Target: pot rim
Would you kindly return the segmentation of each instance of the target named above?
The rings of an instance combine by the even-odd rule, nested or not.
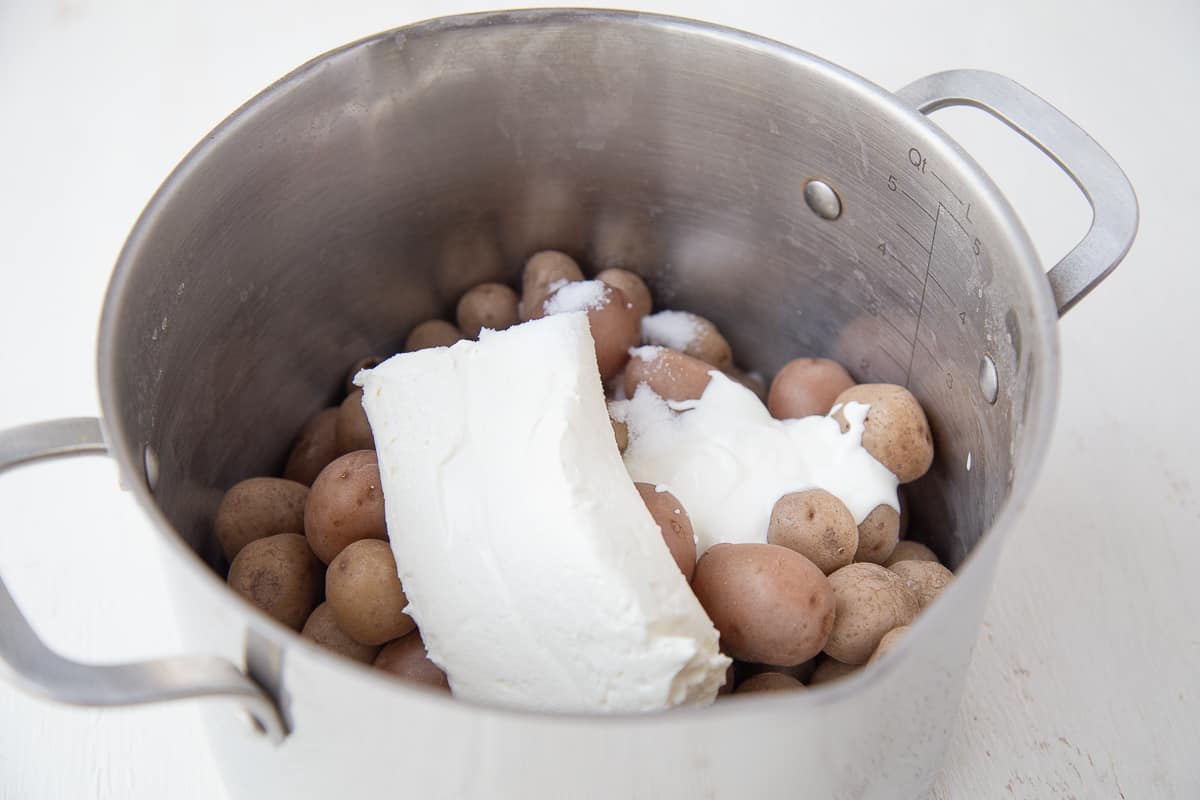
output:
[[[729,713],[788,704],[796,709],[834,704],[887,676],[920,634],[903,637],[890,656],[816,691],[743,698],[740,703],[675,709],[670,715],[625,713],[608,715],[531,711],[468,703],[420,685],[410,684],[323,649],[240,598],[186,543],[158,506],[146,481],[141,444],[132,447],[115,404],[120,358],[113,345],[125,304],[138,302],[127,289],[144,240],[183,185],[214,149],[272,101],[300,84],[311,72],[363,48],[406,36],[502,25],[539,26],[550,24],[599,22],[647,26],[711,38],[738,47],[751,48],[784,62],[821,73],[847,91],[865,96],[944,142],[960,161],[957,166],[972,174],[997,213],[995,223],[1018,257],[1012,268],[1020,271],[1029,291],[1038,328],[1035,344],[1043,386],[1035,390],[1023,427],[1024,445],[1016,455],[1012,485],[993,522],[966,557],[944,594],[950,597],[968,574],[990,582],[992,555],[1024,507],[1046,455],[1057,406],[1059,370],[1058,316],[1044,269],[1016,212],[981,166],[950,136],[887,89],[818,56],[772,39],[722,25],[680,17],[632,11],[576,8],[531,8],[436,17],[363,37],[314,57],[247,100],[194,146],[163,181],[139,216],[122,247],[107,288],[100,320],[97,354],[98,387],[106,442],[122,477],[164,541],[171,559],[193,573],[204,573],[201,582],[224,608],[288,647],[297,647],[328,666],[350,669],[362,679],[376,682],[382,691],[407,692],[409,697],[436,695],[447,711],[572,723],[606,724],[722,721]],[[956,604],[948,600],[936,603],[913,624],[918,631],[936,628],[938,617]]]

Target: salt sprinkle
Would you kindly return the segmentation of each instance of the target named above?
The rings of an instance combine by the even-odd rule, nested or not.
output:
[[[664,348],[660,346],[650,345],[641,346],[629,349],[630,356],[648,362],[655,360],[662,352]]]
[[[547,315],[552,315],[576,311],[585,311],[601,307],[604,303],[607,293],[607,285],[599,281],[579,281],[566,283],[545,301],[544,310]]]
[[[684,351],[693,343],[700,332],[701,326],[696,316],[687,312],[666,310],[644,317],[642,321],[642,339],[648,344],[665,346],[677,350]]]

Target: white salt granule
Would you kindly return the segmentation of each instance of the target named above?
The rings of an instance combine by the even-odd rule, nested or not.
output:
[[[696,340],[701,330],[700,324],[695,316],[687,312],[665,310],[644,317],[642,321],[642,339],[647,344],[664,346],[677,350],[684,351]]]
[[[547,315],[552,315],[575,311],[585,311],[598,308],[603,304],[606,294],[606,284],[600,281],[578,281],[568,283],[560,287],[544,304],[544,310]]]
[[[663,347],[654,345],[648,345],[632,348],[629,351],[630,356],[641,360],[647,362],[653,361],[663,351]]]

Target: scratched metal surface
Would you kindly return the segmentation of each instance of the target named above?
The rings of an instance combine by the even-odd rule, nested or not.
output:
[[[1012,6],[980,21],[948,7],[919,4],[902,9],[872,8],[877,30],[862,31],[859,7],[802,19],[768,8],[659,7],[764,31],[894,85],[936,69],[970,64],[1010,73],[1070,112],[1125,164],[1143,196],[1146,224],[1130,261],[1064,325],[1064,410],[1043,484],[1005,561],[972,674],[955,750],[936,794],[946,796],[1194,797],[1198,778],[1186,755],[1197,745],[1196,700],[1186,681],[1195,674],[1197,601],[1183,566],[1198,555],[1186,531],[1196,520],[1195,471],[1187,454],[1196,432],[1171,424],[1185,414],[1186,386],[1165,343],[1188,341],[1175,310],[1195,282],[1173,250],[1172,228],[1184,229],[1199,208],[1171,154],[1142,146],[1151,129],[1109,114],[1111,95],[1138,96],[1134,79],[1157,68],[1161,83],[1145,94],[1171,137],[1195,130],[1195,118],[1165,101],[1196,92],[1183,44],[1195,41],[1195,9],[1163,4],[1137,20],[1115,13],[1097,20],[1092,39],[1110,47],[1065,50],[1077,21],[1064,13],[1024,24],[1038,7]],[[8,344],[0,354],[7,375],[34,375],[52,351],[64,380],[61,393],[24,392],[5,398],[4,423],[95,410],[89,385],[95,311],[104,277],[130,219],[181,151],[238,101],[308,55],[362,33],[404,22],[392,9],[366,6],[338,20],[296,24],[286,36],[269,37],[276,18],[268,5],[239,16],[219,5],[200,18],[184,13],[63,3],[40,16],[27,9],[5,9],[21,23],[0,28],[33,35],[33,42],[0,48],[23,68],[1,70],[4,94],[40,112],[5,131],[5,151],[54,152],[74,181],[48,179],[36,159],[5,165],[22,188],[3,200],[6,219],[29,219],[29,208],[56,208],[76,221],[71,238],[52,234],[53,215],[35,212],[26,230],[12,230],[13,264],[43,266],[43,275],[24,274],[7,296],[4,341],[21,342],[34,327],[47,338],[35,352]],[[4,689],[0,796],[164,796],[212,796],[217,787],[209,767],[194,760],[198,746],[188,709],[99,715],[43,708]],[[120,657],[140,648],[170,648],[169,619],[145,597],[161,597],[161,587],[134,584],[153,564],[71,531],[69,508],[45,519],[16,510],[14,529],[54,522],[83,564],[73,566],[40,556],[33,542],[4,542],[0,557],[29,576],[15,588],[65,649],[96,657]],[[1036,176],[1008,176],[1038,242],[1059,245],[1054,196]],[[95,490],[87,498],[108,537],[139,524],[124,498]],[[1132,75],[1100,52],[1131,47],[1125,32],[1147,28],[1156,35]],[[50,106],[14,80],[35,70],[78,101]],[[66,121],[81,109],[102,122],[84,134],[108,159],[68,147],[79,133]],[[19,476],[0,487],[6,509],[38,495],[42,481]],[[92,57],[94,85],[54,59],[65,47]],[[57,297],[64,317],[47,331],[38,300]],[[85,469],[63,468],[66,485],[112,481]],[[1155,415],[1144,413],[1147,385],[1177,386],[1161,394]],[[941,230],[941,209],[929,219],[913,206],[911,223]],[[128,631],[131,619],[146,625],[149,644]],[[895,41],[931,41],[918,52],[895,48]],[[77,770],[50,769],[63,758],[88,765]],[[413,18],[461,9],[431,4]],[[161,68],[148,75],[143,67],[147,51]],[[919,273],[922,254],[914,240],[910,253]],[[998,162],[1020,172],[1016,155]],[[929,211],[928,197],[904,186]],[[193,36],[178,45],[177,27]]]

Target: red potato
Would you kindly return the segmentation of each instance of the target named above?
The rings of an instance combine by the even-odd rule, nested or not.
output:
[[[325,468],[314,482],[304,514],[304,529],[313,550],[323,562],[330,563],[349,544],[364,539],[387,539],[383,494],[376,453],[372,450],[360,450],[341,456]]]
[[[781,368],[771,383],[767,398],[768,411],[778,419],[799,418],[807,416],[828,414],[839,394],[855,385],[854,380],[840,364],[829,359],[817,358],[799,358],[790,361]]]
[[[812,658],[822,649],[834,625],[835,599],[828,579],[812,562],[794,551],[773,544],[719,544],[708,549],[697,562],[692,583],[693,590],[720,633],[723,651],[740,660],[787,666],[799,664]]]
[[[655,521],[659,526],[665,541],[677,565],[687,580],[692,579],[696,562],[696,545],[694,532],[690,519],[677,498],[669,492],[664,491],[660,492],[653,484],[637,482],[635,486]]]
[[[542,305],[543,315],[583,311],[587,314],[591,334],[594,341],[598,367],[602,381],[607,381],[620,372],[629,359],[629,351],[638,344],[640,339],[639,318],[632,304],[621,291],[600,281],[582,281],[563,284],[550,294]]]

